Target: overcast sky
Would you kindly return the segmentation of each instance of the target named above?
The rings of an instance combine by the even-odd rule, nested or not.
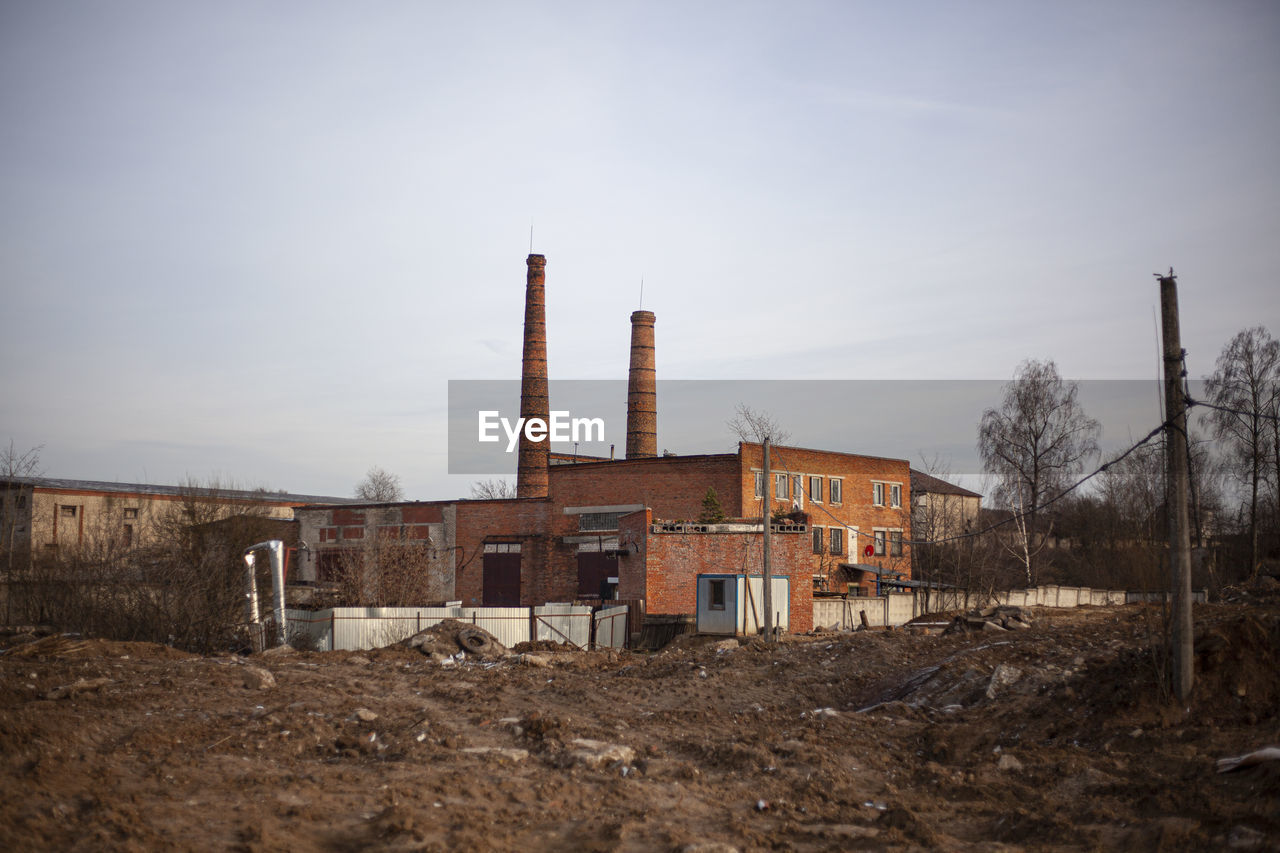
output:
[[[446,474],[446,380],[519,378],[526,253],[546,254],[550,375],[562,379],[625,378],[631,310],[655,311],[660,379],[1006,379],[1025,357],[1054,358],[1066,377],[1115,379],[1156,376],[1155,271],[1176,267],[1191,374],[1204,375],[1234,332],[1259,322],[1280,335],[1280,7],[1273,2],[813,3],[45,2],[0,2],[0,305],[0,437],[23,449],[40,443],[49,476],[172,483],[190,476],[317,494],[346,495],[373,463],[399,474],[415,500],[465,495],[467,479]],[[823,417],[820,399],[805,411],[773,413],[805,445],[806,422]],[[717,410],[699,452],[727,450],[731,439]],[[834,449],[884,455],[875,434]]]

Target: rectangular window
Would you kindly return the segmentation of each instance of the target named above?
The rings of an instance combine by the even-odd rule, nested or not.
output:
[[[123,508],[123,517],[126,519],[136,519],[138,516],[138,508]]]
[[[774,498],[780,500],[786,500],[788,497],[788,487],[789,479],[786,474],[775,474]]]
[[[754,494],[756,498],[762,498],[764,494],[764,476],[762,471],[754,471]]]
[[[896,530],[890,532],[890,556],[902,556],[902,532]]]
[[[625,513],[581,513],[579,517],[579,530],[587,532],[596,531],[613,531],[618,529],[619,518]]]
[[[791,494],[793,500],[803,505],[802,479],[801,475],[792,475]]]
[[[837,478],[831,478],[829,481],[829,495],[831,504],[840,504],[842,501],[842,480]]]
[[[822,554],[824,545],[823,540],[823,528],[815,526],[812,530],[812,548],[814,554]]]
[[[844,553],[844,530],[841,528],[833,528],[830,530],[829,545],[831,554],[838,555]]]
[[[67,518],[72,518],[76,517],[77,506],[71,505],[64,505],[59,507],[61,516]]]
[[[885,502],[885,491],[883,483],[877,482],[872,484],[873,486],[873,498],[872,503],[876,506],[883,506]]]
[[[726,605],[725,587],[726,581],[722,579],[714,579],[709,581],[709,609],[714,610],[726,610]]]
[[[489,554],[517,554],[521,553],[521,543],[486,543],[484,546],[484,553]]]
[[[885,535],[887,531],[881,530],[874,530],[874,552],[876,556],[884,556],[886,551],[885,547],[886,541]]]
[[[901,485],[897,484],[892,484],[890,488],[890,505],[895,508],[901,507]]]
[[[809,497],[811,501],[821,503],[823,500],[823,478],[819,476],[809,476]]]

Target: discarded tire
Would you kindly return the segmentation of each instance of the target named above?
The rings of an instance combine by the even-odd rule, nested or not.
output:
[[[475,628],[468,627],[458,631],[456,639],[459,646],[468,653],[481,654],[494,650],[493,640],[487,633]]]

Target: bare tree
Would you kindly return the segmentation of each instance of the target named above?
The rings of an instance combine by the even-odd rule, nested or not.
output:
[[[40,458],[43,444],[19,453],[11,437],[7,448],[0,449],[0,479],[4,480],[4,493],[0,496],[3,525],[0,529],[0,553],[4,554],[6,569],[6,587],[5,591],[6,623],[12,620],[11,600],[13,593],[15,555],[19,549],[16,539],[20,526],[26,528],[26,534],[30,536],[31,491],[21,480],[25,478],[38,477],[43,473]],[[20,519],[28,519],[20,525]]]
[[[1037,559],[1049,537],[1040,510],[1047,501],[1059,496],[1082,470],[1086,461],[1098,453],[1099,423],[1085,413],[1078,401],[1078,386],[1073,382],[1063,382],[1053,361],[1026,360],[1018,368],[1011,383],[1006,384],[1000,407],[985,410],[980,423],[978,448],[985,472],[994,478],[996,500],[1013,511],[1014,536],[1010,548],[1024,566],[1028,586],[1035,586]]]
[[[762,443],[767,438],[774,444],[781,444],[790,439],[790,433],[782,429],[778,421],[767,412],[755,410],[741,403],[736,406],[735,415],[727,424],[729,430],[744,442]]]
[[[473,482],[470,488],[471,499],[514,499],[517,495],[515,486],[511,481],[503,479],[491,479]]]
[[[364,479],[357,484],[355,491],[355,497],[363,501],[385,503],[402,501],[404,496],[400,477],[377,466],[373,466],[369,470]]]
[[[1239,332],[1218,357],[1215,371],[1208,381],[1206,388],[1210,403],[1221,408],[1213,410],[1211,417],[1215,435],[1223,443],[1229,469],[1244,482],[1249,491],[1249,576],[1252,581],[1259,568],[1258,515],[1259,492],[1273,442],[1280,451],[1280,435],[1273,436],[1266,416],[1276,404],[1277,386],[1280,382],[1280,343],[1273,339],[1265,327],[1259,326]]]

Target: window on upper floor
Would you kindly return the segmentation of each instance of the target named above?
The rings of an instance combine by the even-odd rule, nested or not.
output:
[[[61,517],[67,518],[75,518],[77,513],[77,506],[71,505],[63,505],[59,507]]]
[[[837,555],[844,553],[844,530],[841,528],[831,528],[829,538],[829,542],[830,554]]]
[[[886,530],[873,530],[874,540],[874,554],[877,556],[885,556],[886,550]]]
[[[824,546],[823,538],[823,528],[815,526],[812,530],[812,549],[814,554],[822,554]]]
[[[883,506],[885,503],[885,483],[873,482],[872,486],[873,488],[872,503],[876,506]]]
[[[764,495],[764,476],[763,471],[754,471],[754,494],[756,498],[762,498]]]
[[[901,507],[901,496],[902,488],[900,484],[891,484],[890,489],[890,506],[897,508]]]
[[[809,499],[814,502],[821,503],[823,500],[824,487],[823,489],[823,478],[820,476],[809,476]]]
[[[789,477],[784,473],[774,474],[775,479],[774,490],[774,498],[778,500],[786,500],[788,496]]]
[[[128,519],[136,519],[138,516],[138,508],[127,507],[123,509],[123,518]]]
[[[829,495],[830,503],[839,505],[842,501],[842,479],[838,478],[829,478]]]

